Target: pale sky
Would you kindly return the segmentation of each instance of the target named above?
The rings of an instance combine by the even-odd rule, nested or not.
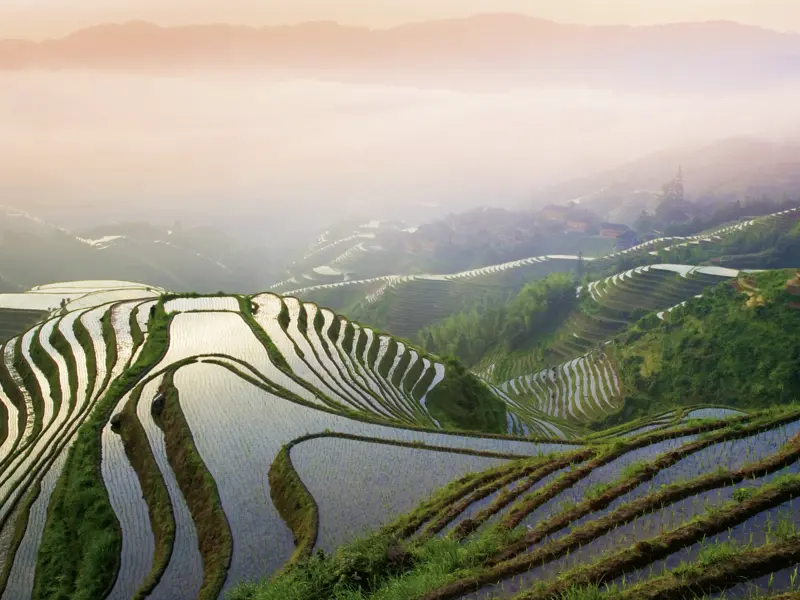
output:
[[[594,24],[641,24],[722,19],[757,25],[781,31],[800,31],[800,0],[0,0],[0,37],[32,38],[57,37],[92,24],[142,19],[165,25],[214,22],[255,25],[267,25],[319,20],[334,20],[342,23],[383,27],[405,22],[461,16],[486,12],[516,12],[563,22]]]

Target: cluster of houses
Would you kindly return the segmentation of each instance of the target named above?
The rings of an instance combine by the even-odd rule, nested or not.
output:
[[[540,222],[550,227],[563,227],[564,232],[599,236],[616,240],[616,246],[618,250],[626,249],[636,244],[637,240],[636,232],[624,224],[620,224],[604,222],[592,212],[573,203],[569,203],[565,205],[549,205],[543,208],[539,214]]]

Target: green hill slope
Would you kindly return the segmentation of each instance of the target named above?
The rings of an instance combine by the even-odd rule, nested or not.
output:
[[[625,409],[613,418],[623,422],[633,416],[667,406],[686,405],[699,402],[714,402],[744,408],[758,408],[770,404],[791,402],[800,397],[800,315],[795,298],[786,288],[795,272],[779,270],[740,276],[734,284],[722,284],[707,291],[704,295],[675,310],[663,321],[651,316],[643,320],[616,341],[609,351],[618,366],[625,395]]]

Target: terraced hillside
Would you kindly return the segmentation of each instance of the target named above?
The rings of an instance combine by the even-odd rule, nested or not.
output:
[[[526,348],[509,353],[506,341],[498,340],[496,345],[473,370],[501,392],[509,405],[509,411],[525,420],[525,416],[537,415],[578,423],[596,421],[620,409],[623,391],[614,361],[606,355],[607,347],[611,340],[646,315],[654,312],[661,318],[673,308],[702,296],[703,291],[739,276],[739,271],[717,267],[694,267],[686,265],[656,264],[633,269],[578,288],[576,293],[581,300],[552,332],[534,332]],[[430,333],[431,339],[440,343],[441,332],[434,328]]]
[[[333,308],[363,321],[375,324],[400,337],[413,339],[422,328],[460,310],[471,300],[488,295],[502,298],[520,288],[526,281],[541,278],[551,273],[574,271],[579,261],[579,256],[549,255],[536,257],[445,275],[424,275],[392,276],[317,285],[292,290],[286,293]]]
[[[296,296],[328,307],[358,320],[378,326],[397,336],[415,340],[422,329],[474,304],[482,298],[490,297],[499,302],[505,301],[525,284],[553,273],[583,271],[598,280],[636,267],[664,263],[682,263],[696,265],[724,258],[727,264],[732,260],[743,268],[757,268],[761,249],[774,247],[777,237],[795,226],[800,215],[800,209],[792,209],[716,228],[695,236],[658,238],[626,250],[595,257],[584,257],[582,266],[575,255],[552,255],[532,257],[457,273],[443,274],[398,274],[365,279],[342,280],[343,274],[330,272],[307,274],[277,284],[269,291]],[[755,251],[754,255],[741,253]]]
[[[574,432],[540,418],[540,440],[444,431],[443,427],[476,422],[482,430],[505,432],[511,425],[501,398],[462,369],[310,303],[276,295],[195,297],[161,296],[129,285],[101,293],[97,281],[50,287],[74,292],[75,298],[45,322],[4,344],[0,374],[0,545],[2,598],[215,598],[234,585],[266,575],[318,548],[330,549],[386,522],[451,480],[523,457],[538,456],[576,447],[561,440]],[[367,484],[385,492],[355,502]],[[318,507],[309,490],[335,504]],[[389,494],[389,486],[403,488],[403,494]]]
[[[800,412],[796,407],[744,415],[712,408],[658,415],[631,428],[607,432],[580,446],[546,458],[521,459],[456,481],[373,535],[332,555],[315,556],[270,582],[237,588],[232,600],[310,600],[315,598],[432,600],[510,598],[525,600],[740,598],[797,598],[800,555],[800,511],[795,510],[800,490]],[[332,509],[320,503],[321,514]]]
[[[588,287],[580,306],[560,329],[560,335],[547,338],[543,345],[526,352],[494,355],[474,371],[504,394],[511,416],[539,415],[572,423],[622,423],[642,414],[670,406],[714,402],[737,407],[760,406],[765,403],[790,402],[800,391],[796,367],[800,351],[794,332],[800,327],[800,315],[795,307],[794,270],[743,272],[712,267],[682,267],[674,264],[639,268]],[[687,299],[665,310],[655,311],[658,295],[680,289]],[[658,277],[649,288],[627,285],[653,271]],[[667,295],[658,300],[663,307],[679,298]],[[523,374],[507,377],[501,373],[516,370]],[[600,319],[609,319],[610,326],[596,326]],[[546,365],[555,356],[564,360],[553,365]]]
[[[684,581],[642,579],[641,588],[630,586],[650,563],[675,567],[673,555],[704,564],[712,537],[747,562],[748,579],[776,572],[772,580],[782,582],[792,563],[775,531],[791,527],[780,512],[795,493],[800,413],[793,407],[753,414],[711,406],[672,410],[581,439],[575,425],[591,407],[567,399],[618,385],[601,357],[572,361],[571,369],[549,378],[523,379],[493,392],[459,367],[305,301],[273,295],[154,298],[145,290],[140,298],[93,295],[106,303],[63,311],[4,345],[1,375],[3,427],[0,450],[0,582],[3,598],[217,598],[229,590],[234,598],[258,598],[262,587],[238,585],[283,571],[266,598],[328,598],[342,585],[367,596],[394,578],[396,598],[506,597],[539,581],[521,597],[555,598],[565,589],[561,572],[571,571],[569,582],[589,585],[626,579],[628,598],[668,583],[682,590]],[[497,426],[520,437],[448,431],[471,407],[485,431]],[[550,413],[516,401],[523,388],[540,392]],[[366,540],[337,555],[334,550],[366,535]],[[756,546],[732,547],[752,534]],[[646,547],[645,562],[630,553]],[[353,563],[344,557],[367,552]]]
[[[7,308],[0,308],[0,343],[4,342],[18,334],[23,333],[36,323],[46,317],[47,311],[35,310]]]

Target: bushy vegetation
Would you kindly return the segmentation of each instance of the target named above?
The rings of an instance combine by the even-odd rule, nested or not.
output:
[[[790,306],[791,297],[784,288],[793,272],[775,271],[751,275],[739,280],[748,287],[745,294],[729,283],[719,285],[684,307],[674,311],[666,322],[650,319],[642,320],[615,344],[613,351],[623,378],[626,397],[624,410],[611,418],[615,422],[623,422],[638,415],[670,406],[708,402],[750,408],[790,402],[800,397],[800,336],[800,311]]]
[[[475,376],[467,372],[463,365],[454,359],[447,359],[445,363],[446,369],[444,379],[427,394],[426,405],[432,416],[438,420],[443,427],[482,432],[497,433],[506,433],[506,410],[505,403],[488,389],[486,385]]]
[[[382,532],[341,549],[331,556],[319,553],[291,569],[272,583],[241,585],[228,595],[227,600],[317,600],[324,598],[343,600],[363,600],[370,598],[385,600],[404,600],[421,597],[425,592],[445,583],[452,573],[479,565],[500,549],[509,539],[508,535],[498,533],[481,537],[479,541],[466,546],[451,538],[434,538],[419,546],[410,547],[398,542],[391,536]]]
[[[578,302],[575,292],[576,283],[570,275],[557,272],[541,280],[525,285],[510,302],[497,302],[495,298],[466,312],[454,315],[420,332],[420,339],[424,347],[435,354],[455,356],[469,365],[477,363],[489,350],[499,348],[511,352],[536,346],[565,319]]]

